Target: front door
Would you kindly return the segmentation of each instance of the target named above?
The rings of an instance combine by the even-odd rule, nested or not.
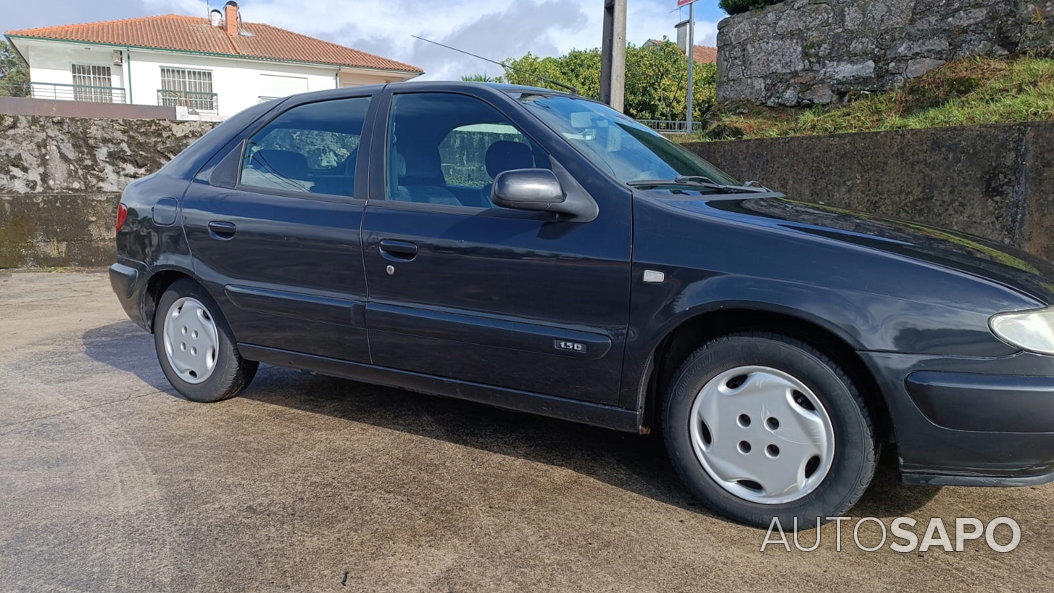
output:
[[[374,365],[534,393],[607,403],[616,402],[629,305],[630,203],[626,196],[597,196],[601,213],[591,222],[558,221],[551,213],[516,211],[493,207],[488,197],[494,176],[507,169],[560,167],[541,144],[524,132],[525,124],[516,110],[480,96],[435,92],[392,93],[388,116],[376,126],[388,135],[373,142],[384,153],[383,175],[371,175],[371,194],[363,223],[363,246],[368,287],[367,322]]]
[[[367,96],[304,103],[291,107],[251,134],[234,158],[241,159],[230,184],[197,180],[190,185],[183,204],[184,224],[198,274],[220,304],[239,342],[368,363],[369,354],[364,323],[365,282],[359,233],[365,200],[360,198],[366,190],[365,179],[359,179],[359,143],[371,98]]]

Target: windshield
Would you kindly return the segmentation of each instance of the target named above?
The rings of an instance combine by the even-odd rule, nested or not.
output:
[[[517,98],[524,106],[574,145],[596,164],[603,168],[622,183],[644,180],[670,180],[684,176],[702,176],[719,185],[738,185],[737,181],[693,153],[670,141],[651,129],[600,103],[565,96],[522,93]]]

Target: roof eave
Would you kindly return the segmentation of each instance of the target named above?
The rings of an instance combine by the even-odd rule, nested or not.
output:
[[[109,47],[146,50],[237,59],[244,59],[256,61],[337,67],[358,68],[377,71],[419,75],[424,74],[422,69],[407,70],[391,68],[382,68],[369,66],[300,60],[289,58],[279,58],[241,54],[234,54],[181,49],[151,46],[57,38],[43,36],[25,35],[6,33],[5,36],[14,48],[13,39],[28,39],[67,43],[94,45]]]
[[[382,74],[388,74],[404,76],[410,79],[424,74],[424,70],[405,70],[378,68],[361,66],[343,65],[338,65],[334,64],[333,66],[337,67],[339,72],[361,72],[375,75]]]

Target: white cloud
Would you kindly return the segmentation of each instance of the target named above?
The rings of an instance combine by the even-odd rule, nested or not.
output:
[[[558,55],[569,50],[599,47],[601,39],[602,0],[458,0],[437,3],[403,0],[241,0],[243,20],[266,23],[413,64],[424,69],[428,79],[455,79],[475,72],[500,73],[501,69],[477,59],[413,39],[410,35],[415,34],[497,60],[521,56],[529,51],[537,55]],[[674,37],[673,25],[680,19],[673,0],[630,0],[627,18],[627,40],[638,45],[650,38]],[[203,0],[141,0],[146,9],[152,12],[205,13]],[[698,44],[715,44],[716,22],[697,21],[696,38]],[[221,7],[223,0],[212,0],[213,7]]]

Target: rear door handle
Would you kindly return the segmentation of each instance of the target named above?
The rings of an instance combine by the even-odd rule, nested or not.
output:
[[[387,239],[379,241],[379,248],[382,255],[388,259],[400,261],[410,261],[414,259],[417,253],[418,249],[416,244],[410,242]]]
[[[208,224],[209,231],[213,238],[221,239],[225,240],[233,238],[236,232],[236,225],[233,223],[225,221],[210,221]]]

